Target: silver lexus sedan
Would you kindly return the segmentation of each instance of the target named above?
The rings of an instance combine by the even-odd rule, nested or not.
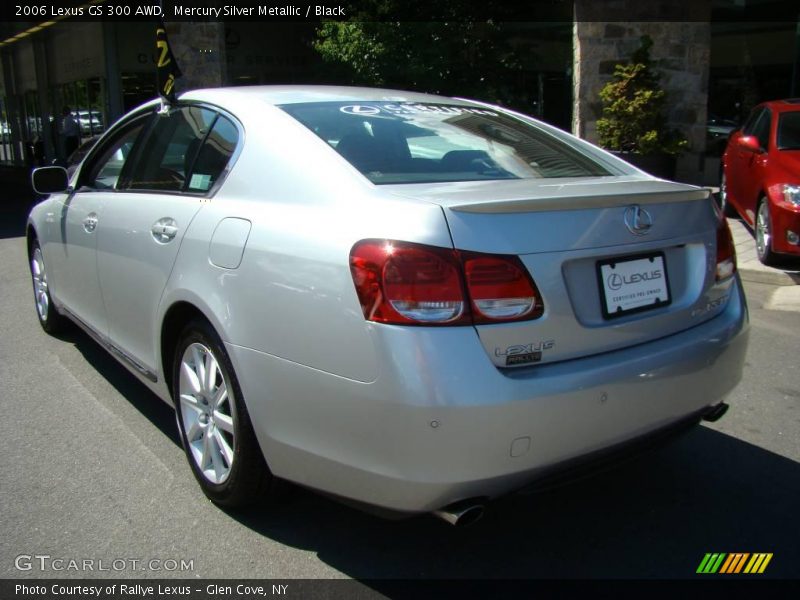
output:
[[[237,506],[274,493],[277,480],[288,480],[349,500],[402,513],[435,512],[454,524],[476,519],[486,501],[562,468],[725,412],[724,398],[740,381],[747,342],[748,315],[728,226],[705,189],[656,179],[586,142],[508,109],[466,100],[379,89],[292,86],[215,89],[191,91],[165,110],[155,101],[136,109],[111,126],[70,177],[59,167],[43,167],[32,174],[35,189],[50,196],[32,209],[26,229],[36,308],[43,329],[52,334],[69,320],[83,328],[176,411],[178,428],[192,470],[206,496],[221,506]]]

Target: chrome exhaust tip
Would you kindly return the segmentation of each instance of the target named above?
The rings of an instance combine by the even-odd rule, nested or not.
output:
[[[485,511],[485,505],[468,500],[458,502],[447,506],[433,512],[432,514],[450,524],[457,527],[464,527],[475,523],[482,517]]]

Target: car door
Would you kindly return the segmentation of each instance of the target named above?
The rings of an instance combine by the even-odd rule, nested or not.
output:
[[[168,114],[156,116],[154,125],[134,157],[134,164],[121,191],[104,208],[104,226],[98,237],[98,273],[109,322],[109,336],[112,344],[142,372],[152,379],[156,371],[157,315],[160,298],[172,270],[182,239],[194,217],[202,208],[232,154],[232,148],[222,154],[215,152],[224,123],[237,132],[232,122],[211,109],[198,106],[172,108]],[[232,141],[234,147],[238,136],[236,132]]]
[[[758,139],[762,152],[757,153],[744,151],[747,156],[742,161],[740,186],[738,199],[747,221],[754,225],[755,219],[756,204],[764,189],[764,179],[769,158],[769,142],[772,123],[771,109],[765,108],[750,134]]]
[[[751,222],[753,221],[754,207],[752,206],[755,200],[751,198],[754,178],[760,169],[762,160],[758,158],[765,156],[744,148],[737,143],[738,139],[744,136],[758,136],[759,132],[762,132],[766,122],[767,131],[769,131],[770,112],[766,107],[761,106],[754,108],[741,130],[734,134],[730,151],[727,158],[729,167],[726,171],[728,191],[741,213]],[[766,143],[762,148],[766,149]]]
[[[120,125],[92,154],[81,169],[74,191],[63,196],[61,200],[57,231],[53,232],[56,243],[52,245],[52,260],[58,298],[65,308],[81,321],[103,337],[108,333],[107,316],[98,278],[96,254],[98,235],[103,226],[103,210],[108,199],[114,196],[119,178],[150,116],[144,113]]]
[[[752,157],[752,152],[745,150],[737,144],[738,139],[744,136],[752,135],[756,125],[765,111],[765,107],[756,107],[749,115],[742,128],[734,133],[731,138],[726,158],[727,164],[726,175],[728,192],[734,204],[743,210],[741,203],[743,182],[747,174],[749,161]]]

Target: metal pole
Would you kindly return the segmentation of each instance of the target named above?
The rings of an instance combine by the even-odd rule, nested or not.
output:
[[[43,39],[36,39],[34,42],[34,54],[36,74],[37,95],[39,111],[41,122],[41,135],[44,146],[46,162],[51,162],[56,156],[53,142],[52,127],[58,127],[58,115],[53,115],[48,93],[49,89],[49,82],[45,43]],[[51,115],[53,117],[52,126],[50,119]]]
[[[20,133],[21,119],[16,80],[11,51],[6,49],[1,51],[2,55],[3,73],[7,100],[6,109],[6,114],[10,130],[11,155],[15,164],[19,165],[24,163],[24,153],[21,154],[22,150],[22,139]]]
[[[116,24],[107,20],[103,25],[103,44],[105,61],[106,99],[107,113],[104,118],[106,128],[124,114],[122,82],[119,66],[117,47]]]

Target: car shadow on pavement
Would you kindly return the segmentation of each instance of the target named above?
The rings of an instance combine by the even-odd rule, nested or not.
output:
[[[167,405],[133,375],[129,372],[98,343],[75,325],[70,323],[65,331],[55,336],[63,341],[70,343],[82,354],[86,361],[114,387],[120,395],[124,398],[169,439],[180,448],[181,444],[176,429],[174,410]]]
[[[331,567],[386,593],[378,578],[574,578],[578,577],[669,578],[692,577],[706,552],[774,552],[774,557],[765,575],[773,577],[796,577],[800,554],[797,538],[797,499],[800,495],[800,464],[707,427],[699,427],[671,444],[605,473],[553,490],[530,495],[514,494],[490,504],[484,519],[467,528],[455,528],[427,515],[395,522],[371,516],[309,491],[300,490],[276,505],[231,515],[250,528],[278,542],[312,551]]]

